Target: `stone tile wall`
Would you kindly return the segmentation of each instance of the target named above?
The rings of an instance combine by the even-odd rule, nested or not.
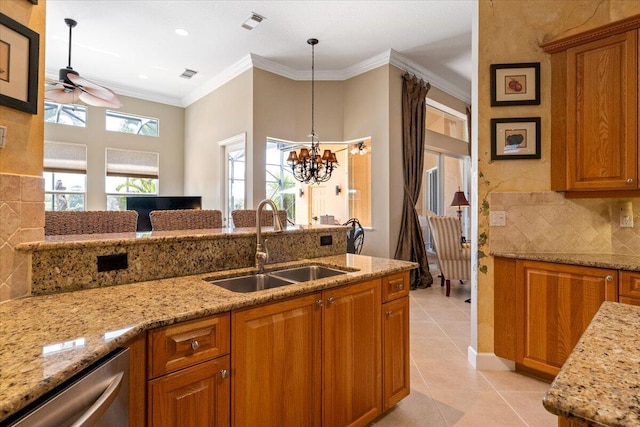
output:
[[[510,192],[492,192],[490,196],[490,211],[506,211],[506,227],[490,226],[491,252],[501,252],[556,253],[560,252],[583,253],[606,253],[630,255],[640,255],[640,199],[565,199],[563,193],[551,192],[532,192],[528,193]],[[621,203],[632,200],[634,211],[634,228],[621,228],[619,224],[619,215]]]
[[[18,243],[44,240],[44,181],[42,177],[0,174],[0,301],[21,297],[29,294],[30,254],[14,251]]]

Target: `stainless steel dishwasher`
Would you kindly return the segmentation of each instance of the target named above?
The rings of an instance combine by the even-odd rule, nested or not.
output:
[[[128,427],[129,423],[129,349],[121,349],[102,360],[68,384],[48,395],[40,402],[35,402],[35,406],[27,408],[26,412],[10,423],[9,426],[32,427],[85,427],[94,426],[105,427],[124,426]]]

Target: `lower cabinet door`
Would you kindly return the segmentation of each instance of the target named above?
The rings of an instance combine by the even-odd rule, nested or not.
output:
[[[209,361],[151,380],[148,384],[149,392],[149,425],[155,427],[217,427],[230,425],[230,402],[229,355]]]
[[[383,372],[383,411],[387,410],[409,394],[410,390],[409,317],[409,296],[383,304],[382,308]]]
[[[309,295],[232,313],[232,367],[233,425],[240,427],[278,427],[295,426],[316,427],[321,425],[321,361],[322,303],[319,293]]]
[[[381,301],[381,280],[374,280],[323,291],[324,311],[324,363],[323,367],[324,417],[323,423],[324,427],[362,426],[376,418],[381,412],[382,399],[381,392],[382,385],[381,374],[381,325],[380,321]]]

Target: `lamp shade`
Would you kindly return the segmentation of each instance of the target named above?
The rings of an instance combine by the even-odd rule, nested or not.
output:
[[[450,206],[469,206],[469,203],[463,191],[456,191],[454,195],[453,201],[451,202]]]

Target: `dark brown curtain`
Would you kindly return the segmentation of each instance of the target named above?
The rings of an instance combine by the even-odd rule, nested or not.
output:
[[[394,258],[397,259],[418,262],[420,267],[411,271],[411,288],[428,287],[434,282],[429,269],[425,245],[417,212],[415,206],[420,194],[424,162],[426,102],[426,97],[431,85],[416,77],[406,73],[403,77],[402,98],[403,146],[403,159],[404,193],[400,232]]]

